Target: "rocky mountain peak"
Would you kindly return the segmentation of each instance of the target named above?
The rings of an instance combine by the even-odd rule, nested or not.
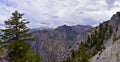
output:
[[[63,25],[61,26],[60,26],[57,28],[55,30],[63,32],[75,31],[77,33],[82,33],[92,28],[92,26],[88,25],[77,25],[71,26]]]
[[[120,12],[118,12],[112,16],[110,22],[110,23],[118,26],[120,23]]]
[[[64,26],[60,26],[54,30],[63,31],[70,31],[71,29],[72,28],[66,25],[62,25]]]
[[[116,14],[114,14],[111,18],[111,20],[116,20],[120,19],[120,12],[116,12]]]

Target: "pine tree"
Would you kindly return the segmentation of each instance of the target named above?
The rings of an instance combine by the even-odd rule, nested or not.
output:
[[[31,38],[31,34],[27,32],[29,31],[29,28],[25,25],[29,23],[29,22],[24,19],[22,19],[23,14],[18,13],[18,11],[14,11],[16,12],[12,13],[12,17],[6,21],[5,20],[6,29],[1,31],[5,32],[4,33],[4,34],[2,39],[6,42],[14,41],[15,40],[19,40],[24,41],[31,40],[30,36]]]
[[[9,57],[11,58],[12,62],[38,62],[40,61],[39,56],[33,53],[31,49],[29,44],[27,42],[32,40],[31,34],[27,31],[29,31],[29,28],[25,25],[29,23],[29,22],[22,18],[23,14],[19,13],[17,12],[19,11],[15,11],[10,18],[10,20],[9,18],[6,22],[5,20],[6,29],[2,30],[3,31],[2,40],[3,44],[4,44],[6,49],[8,50],[6,51]]]

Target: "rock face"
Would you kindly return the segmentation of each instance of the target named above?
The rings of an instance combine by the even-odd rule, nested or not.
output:
[[[66,58],[63,58],[67,56],[70,54],[70,50],[74,49],[78,49],[77,48],[75,44],[79,43],[81,39],[80,38],[80,37],[85,39],[86,38],[85,36],[89,30],[90,29],[93,27],[89,26],[84,26],[80,25],[72,26],[62,25],[64,26],[61,26],[55,29],[51,30],[40,30],[34,31],[32,32],[33,36],[35,39],[35,41],[31,43],[30,43],[32,47],[33,51],[41,56],[41,59],[43,59],[43,62],[51,62],[56,61],[58,62]]]
[[[0,55],[0,62],[11,62],[10,58],[4,55]]]
[[[112,32],[114,32],[111,37],[110,39],[109,37],[108,41],[107,39],[104,44],[105,48],[106,49],[104,49],[98,53],[91,59],[89,60],[92,62],[120,62],[120,12],[118,12],[114,15],[113,16],[111,19],[112,20],[109,20],[112,25],[112,26],[114,29],[114,31]],[[113,40],[114,37],[116,37],[116,40]]]
[[[120,22],[120,12],[118,12],[112,16],[110,22],[110,23],[118,26]]]
[[[107,47],[106,48],[106,49],[101,52],[103,53],[100,52],[91,59],[91,62],[120,62],[120,40],[117,41],[113,44]]]

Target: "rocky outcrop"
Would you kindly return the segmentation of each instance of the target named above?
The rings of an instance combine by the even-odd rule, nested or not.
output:
[[[0,55],[0,62],[11,62],[10,58],[5,55]]]
[[[107,49],[103,50],[96,55],[91,59],[91,62],[120,62],[120,40],[117,40],[115,43],[105,48]]]
[[[105,47],[106,48],[96,54],[92,59],[89,60],[92,62],[120,62],[120,12],[116,12],[118,13],[114,14],[112,18],[111,19],[110,21],[109,19],[111,26],[112,24],[113,29],[113,33],[111,37],[112,38],[110,38],[107,40],[105,40],[104,45]],[[114,39],[115,37],[115,41]]]

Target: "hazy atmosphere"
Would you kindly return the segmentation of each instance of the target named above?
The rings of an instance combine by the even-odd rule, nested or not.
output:
[[[66,24],[67,25],[75,25],[79,24],[84,25],[90,25],[95,26],[99,24],[100,22],[105,21],[110,19],[110,17],[118,11],[120,10],[120,3],[119,5],[120,1],[120,0],[19,0],[21,1],[17,0],[0,0],[0,26],[3,27],[5,19],[6,20],[8,19],[12,12],[16,11],[14,10],[18,10],[18,11],[25,14],[24,18],[31,22],[29,25],[29,27],[33,28],[46,27],[51,27],[51,28]]]

